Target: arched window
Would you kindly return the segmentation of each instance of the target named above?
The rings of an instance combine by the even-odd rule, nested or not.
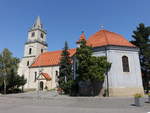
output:
[[[43,53],[43,49],[41,49],[41,53]]]
[[[40,90],[43,90],[44,86],[44,84],[42,80],[40,83]]]
[[[128,57],[127,56],[123,56],[122,59],[123,72],[129,72],[129,64]]]
[[[58,71],[56,69],[56,76],[58,76]]]
[[[35,72],[34,82],[36,82],[37,78],[37,72]]]
[[[59,79],[58,71],[57,70],[55,71],[56,73],[55,72],[56,76],[55,79],[56,83],[58,83]],[[58,84],[55,85],[59,86],[58,85]]]
[[[27,61],[27,66],[29,66],[29,61]]]
[[[44,36],[42,32],[41,34],[41,38],[45,37]]]
[[[32,48],[29,48],[29,54],[33,53],[32,52]]]
[[[34,37],[35,36],[35,32],[32,32],[31,37]]]

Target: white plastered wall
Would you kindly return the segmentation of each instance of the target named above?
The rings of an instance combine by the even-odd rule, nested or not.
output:
[[[138,52],[136,50],[134,51],[115,50],[107,50],[107,52],[105,51],[101,51],[95,52],[94,51],[93,56],[107,56],[107,60],[111,63],[112,63],[110,71],[108,73],[108,80],[110,96],[132,96],[136,93],[139,93],[144,94],[142,82],[141,70],[140,65]],[[122,62],[122,58],[123,56],[127,56],[129,61],[129,66],[130,72],[123,72]],[[105,76],[104,87],[105,88],[107,88],[107,79]]]
[[[139,57],[138,52],[128,51],[113,50],[109,50],[108,49],[107,54],[108,61],[112,63],[111,68],[108,74],[109,78],[109,86],[114,88],[118,88],[119,86],[119,88],[130,87],[130,88],[143,87],[142,85],[141,72],[139,60]],[[127,72],[123,72],[122,61],[122,56],[127,56],[129,61],[129,70],[131,71]]]
[[[43,73],[48,73],[49,75],[52,79],[53,80],[49,81],[50,82],[46,84],[49,84],[50,89],[56,88],[57,83],[56,80],[57,79],[56,76],[56,71],[60,72],[59,71],[59,66],[50,66],[48,67],[44,67],[34,68],[30,68],[29,73],[30,73],[29,80],[29,84],[27,88],[32,89],[37,89],[38,87],[38,81],[35,82],[35,72],[37,72],[37,77],[39,75],[39,71],[42,70]],[[46,81],[42,81],[44,82],[45,85],[46,83]]]

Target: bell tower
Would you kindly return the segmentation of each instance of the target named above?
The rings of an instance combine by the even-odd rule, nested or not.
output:
[[[20,76],[24,76],[27,80],[27,82],[24,87],[25,88],[29,88],[29,83],[32,81],[30,75],[30,68],[29,68],[30,66],[38,56],[42,53],[47,51],[48,46],[46,42],[46,34],[47,34],[45,30],[44,31],[43,26],[41,22],[40,17],[37,17],[37,18],[34,23],[32,27],[29,29],[28,33],[28,37],[24,47],[24,55],[19,64],[18,73]]]
[[[28,32],[28,38],[26,43],[25,44],[24,57],[36,57],[40,54],[46,51],[46,50],[48,46],[46,42],[46,34],[47,34],[45,30],[43,29],[43,25],[41,23],[40,17],[38,16],[35,22],[32,27]]]

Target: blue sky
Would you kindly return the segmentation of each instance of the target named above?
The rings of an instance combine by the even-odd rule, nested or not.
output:
[[[79,38],[81,31],[85,31],[86,37],[88,37],[96,32],[100,30],[100,25],[104,25],[104,29],[105,29],[121,34],[128,39],[131,40],[132,31],[135,30],[137,25],[142,22],[146,25],[150,26],[150,0],[0,0],[0,52],[5,48],[10,49],[14,56],[21,57],[23,56],[24,48],[24,44],[27,39],[27,32],[34,22],[35,18],[40,15],[44,27],[47,31],[48,35],[47,36],[47,41],[49,45],[49,51],[57,50],[62,49],[64,45],[64,41],[68,42],[70,48],[76,47],[75,43]]]

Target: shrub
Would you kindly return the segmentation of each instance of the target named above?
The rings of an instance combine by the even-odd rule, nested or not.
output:
[[[142,94],[138,93],[134,94],[134,97],[137,98],[141,98],[142,96]]]

